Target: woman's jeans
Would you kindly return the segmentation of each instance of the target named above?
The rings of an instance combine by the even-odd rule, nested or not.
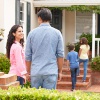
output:
[[[86,80],[87,71],[88,65],[88,61],[90,60],[86,59],[79,59],[79,64],[82,63],[83,63],[84,71],[83,81],[84,80]],[[80,73],[80,69],[78,67],[77,74],[78,76]]]
[[[20,84],[23,88],[24,81],[24,78],[23,78],[19,76],[17,76],[17,82],[18,80]]]
[[[71,73],[72,85],[72,89],[75,89],[75,87],[77,79],[77,69],[79,68],[70,68]]]

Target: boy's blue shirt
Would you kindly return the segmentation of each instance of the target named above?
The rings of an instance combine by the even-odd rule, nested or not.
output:
[[[79,66],[79,60],[78,53],[75,51],[70,51],[67,55],[66,59],[69,60],[70,66],[70,68],[78,68]]]

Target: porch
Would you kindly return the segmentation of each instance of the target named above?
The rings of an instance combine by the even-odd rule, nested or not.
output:
[[[88,66],[87,71],[86,82],[82,82],[83,75],[84,71],[83,64],[80,64],[80,74],[81,75],[77,76],[77,80],[75,89],[76,91],[79,90],[87,92],[93,92],[100,93],[100,84],[99,86],[100,82],[100,72],[91,70],[91,67],[89,63]],[[66,64],[64,64],[62,70],[62,77],[61,81],[57,83],[57,89],[58,91],[62,91],[71,92],[72,83],[71,82],[71,75],[70,70],[67,70],[67,68]]]
[[[82,13],[84,12],[81,13],[81,11],[69,11],[65,9],[63,7],[63,5],[64,4],[60,3],[60,6],[57,8],[53,8],[52,12],[54,10],[55,10],[55,12],[51,14],[53,14],[53,20],[51,24],[51,26],[52,26],[58,29],[62,32],[62,34],[64,41],[64,45],[65,57],[68,51],[66,47],[66,46],[68,42],[73,43],[71,42],[76,43],[78,40],[79,42],[79,36],[83,33],[91,33],[92,35],[92,57],[95,57],[97,54],[99,57],[100,53],[100,38],[96,38],[95,35],[95,34],[99,33],[100,35],[99,26],[99,20],[98,22],[99,18],[97,13],[96,15],[96,13],[91,11],[91,12],[87,13],[89,12]],[[49,7],[53,7],[58,5],[57,4],[57,3],[54,3],[52,0],[50,1],[51,5],[49,5],[49,6],[45,4],[46,0],[45,1],[41,0],[40,1],[36,0],[33,1],[33,5],[34,13],[35,13],[32,18],[35,18],[32,20],[36,20],[37,18],[36,14],[39,9],[45,5],[45,8],[46,6]],[[38,26],[36,21],[33,26]],[[62,7],[63,9],[61,10],[59,10],[59,7]],[[67,5],[66,3],[66,7],[69,7],[68,3]],[[97,42],[97,46],[95,46],[95,42]],[[42,4],[43,1],[45,3],[43,3],[44,5],[39,5]],[[54,5],[51,4],[53,3],[55,4],[57,5]],[[54,1],[56,2],[58,1]]]

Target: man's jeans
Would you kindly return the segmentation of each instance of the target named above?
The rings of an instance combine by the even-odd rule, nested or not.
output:
[[[88,61],[90,60],[86,59],[79,59],[79,65],[81,62],[82,64],[83,62],[84,72],[83,80],[86,80],[87,71],[88,65]],[[80,72],[80,69],[78,67],[77,76]]]
[[[79,68],[70,68],[71,73],[72,85],[72,89],[75,89],[75,87],[77,79],[77,69]]]
[[[58,79],[58,75],[44,75],[42,76],[31,76],[31,87],[34,87],[38,89],[39,87],[49,89],[56,89],[57,79]]]

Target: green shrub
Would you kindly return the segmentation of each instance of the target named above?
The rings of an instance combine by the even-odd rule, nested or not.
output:
[[[26,89],[26,88],[15,87],[17,88],[11,87],[7,90],[0,90],[0,100],[100,100],[100,94],[98,93],[86,93],[81,91],[69,92],[60,92],[56,90],[50,90],[39,88],[41,89],[30,88]]]
[[[82,33],[82,35],[80,35],[79,40],[83,37],[86,37],[88,41],[89,47],[90,45],[90,50],[92,50],[92,34],[88,33]],[[75,44],[75,51],[79,52],[77,51],[79,51],[80,43],[78,42],[76,43]],[[70,44],[69,42],[67,45],[68,48],[68,44]]]
[[[9,72],[10,65],[10,61],[9,60],[4,54],[0,53],[0,72],[4,72],[7,73]]]
[[[24,85],[25,88],[30,88],[31,87],[31,83],[27,81]]]
[[[100,56],[96,56],[98,57],[92,58],[90,65],[91,63],[91,69],[95,71],[100,71]]]
[[[77,51],[78,53],[79,49],[79,45],[80,47],[79,42],[78,42],[76,43],[75,44],[75,51]],[[70,51],[69,48],[70,43],[68,43],[66,47],[67,47],[68,51]]]
[[[83,37],[86,37],[88,41],[89,47],[90,45],[90,50],[92,50],[92,34],[88,33],[82,33],[82,35],[80,35],[79,40]],[[75,47],[76,49],[77,52],[79,48],[79,42],[77,42]],[[95,35],[96,38],[100,38],[100,35],[98,34]],[[97,42],[95,42],[95,45],[97,49]]]

